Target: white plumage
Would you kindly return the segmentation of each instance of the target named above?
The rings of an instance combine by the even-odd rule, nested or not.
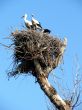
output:
[[[35,19],[33,13],[32,15],[32,24],[35,28],[36,29],[42,29],[42,27],[40,23],[40,22]]]
[[[34,23],[39,24],[39,22],[35,19],[33,13],[32,16],[32,20]]]
[[[32,22],[28,20],[27,19],[27,15],[26,13],[23,17],[25,24],[28,29],[30,29],[34,26],[32,26]]]

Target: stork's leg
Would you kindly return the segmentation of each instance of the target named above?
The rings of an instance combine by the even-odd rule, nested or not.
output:
[[[35,25],[32,25],[32,29],[35,30]]]
[[[37,29],[35,24],[35,29],[33,30],[36,30]]]

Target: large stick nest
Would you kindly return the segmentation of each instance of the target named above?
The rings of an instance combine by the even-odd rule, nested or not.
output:
[[[52,62],[61,54],[61,48],[64,44],[63,45],[63,41],[62,41],[56,37],[54,37],[49,34],[43,33],[44,32],[39,32],[32,30],[24,30],[20,31],[16,31],[12,33],[12,39],[14,47],[14,61],[16,66],[14,68],[10,73],[9,75],[14,76],[17,74],[22,73],[26,73],[26,74],[31,72],[33,76],[34,75],[35,75],[34,59],[35,60],[37,59],[41,66],[43,70],[47,67],[50,66],[51,66]]]

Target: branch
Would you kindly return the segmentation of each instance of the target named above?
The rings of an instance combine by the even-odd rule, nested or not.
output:
[[[36,77],[39,84],[41,88],[48,97],[53,104],[55,105],[58,110],[71,110],[71,107],[59,96],[55,88],[54,89],[50,83],[49,83],[47,78],[44,76],[44,72],[42,70],[40,65],[37,60],[34,60],[35,70],[35,71],[37,74],[37,76]]]

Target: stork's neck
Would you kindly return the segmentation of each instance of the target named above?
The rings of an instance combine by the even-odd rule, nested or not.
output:
[[[27,21],[27,17],[25,15],[24,20],[25,21]]]
[[[33,19],[34,19],[33,15],[32,18]]]

